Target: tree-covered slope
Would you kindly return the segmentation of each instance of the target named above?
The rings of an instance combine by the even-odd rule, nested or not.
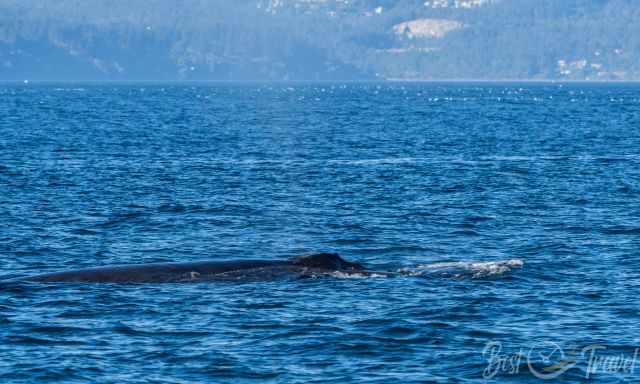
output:
[[[381,0],[377,1],[349,0],[90,0],[5,0],[0,3],[0,80],[38,79],[43,80],[322,80],[384,78],[407,79],[640,79],[640,4],[631,0]]]

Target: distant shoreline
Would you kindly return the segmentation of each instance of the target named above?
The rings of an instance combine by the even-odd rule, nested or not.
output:
[[[61,84],[79,84],[90,85],[113,84],[133,85],[137,84],[156,85],[185,85],[208,84],[244,85],[257,84],[374,84],[395,83],[444,84],[451,83],[455,84],[468,83],[493,84],[640,84],[640,79],[636,80],[582,80],[564,79],[560,80],[556,79],[412,79],[391,78],[387,79],[355,80],[34,80],[30,79],[20,80],[4,80],[0,79],[0,84],[11,85],[22,85],[26,87],[34,85]]]

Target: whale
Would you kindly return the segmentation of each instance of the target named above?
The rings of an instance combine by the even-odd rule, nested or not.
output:
[[[422,264],[412,267],[406,267],[391,271],[382,271],[365,268],[362,264],[345,260],[336,253],[316,253],[285,259],[266,260],[262,259],[252,260],[211,260],[191,262],[178,262],[112,265],[92,268],[71,270],[0,280],[0,287],[7,283],[98,283],[127,284],[162,283],[190,283],[224,281],[261,281],[281,279],[312,278],[330,276],[341,278],[348,277],[391,277],[402,276],[430,278],[435,277],[460,279],[465,278],[477,279],[497,277],[523,267],[524,261],[517,259],[486,261],[457,261]]]
[[[374,274],[358,263],[345,260],[336,253],[318,253],[296,257],[289,259],[267,260],[207,260],[209,261],[114,265],[41,274],[10,280],[14,282],[61,283],[111,283],[115,284],[158,283],[192,283],[223,280],[231,280],[272,279],[282,277],[296,277],[300,278],[313,277],[335,272],[347,273]]]

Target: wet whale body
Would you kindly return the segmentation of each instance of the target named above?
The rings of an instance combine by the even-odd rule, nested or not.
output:
[[[344,260],[338,255],[334,253],[318,253],[285,260],[246,260],[224,261],[207,261],[184,263],[163,263],[108,266],[44,274],[18,279],[18,281],[50,283],[108,283],[123,284],[132,283],[190,283],[223,280],[254,279],[269,279],[281,277],[309,277],[334,272],[371,274],[362,265]]]
[[[18,282],[61,283],[101,283],[124,284],[149,283],[190,283],[224,281],[253,281],[331,276],[342,278],[347,277],[390,277],[394,276],[464,278],[489,278],[501,276],[523,266],[523,261],[518,259],[490,261],[485,262],[479,261],[438,262],[390,271],[376,271],[368,269],[358,263],[346,261],[335,253],[319,253],[283,260],[258,260],[206,261],[182,263],[163,263],[118,265],[43,274],[33,276],[0,281],[0,285]]]

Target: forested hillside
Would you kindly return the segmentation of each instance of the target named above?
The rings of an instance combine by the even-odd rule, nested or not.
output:
[[[640,2],[633,0],[427,0],[233,0],[0,0],[0,80],[310,80],[379,79],[547,79],[640,80]]]

